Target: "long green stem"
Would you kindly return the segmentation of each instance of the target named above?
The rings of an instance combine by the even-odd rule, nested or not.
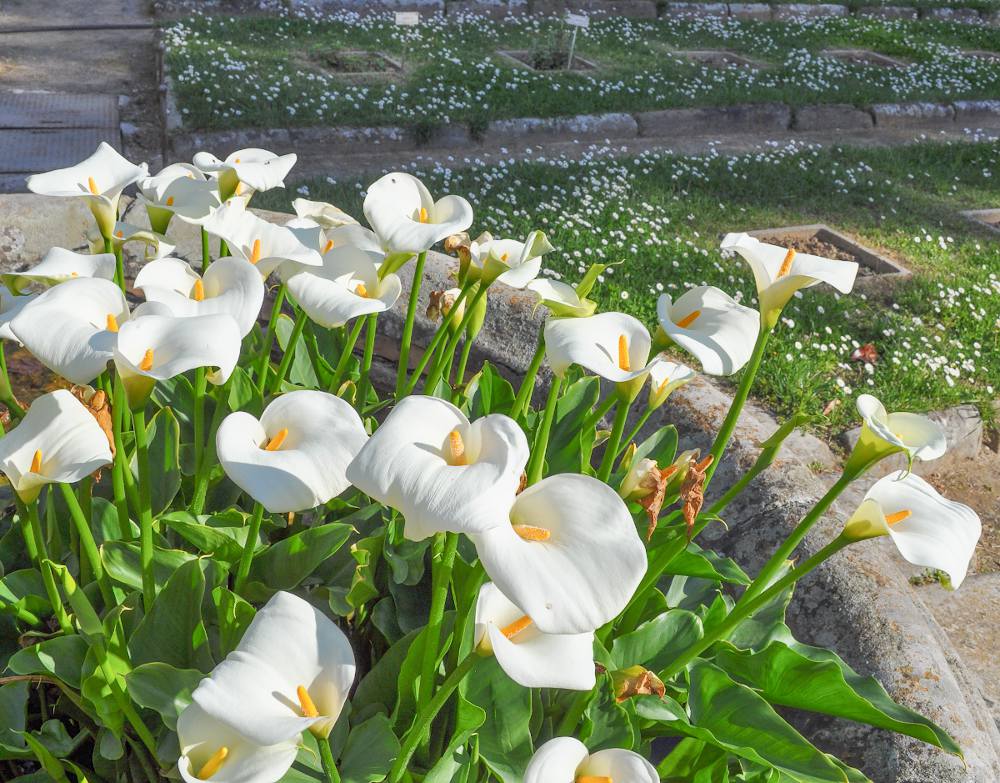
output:
[[[510,414],[511,418],[518,419],[524,414],[530,401],[535,385],[537,374],[545,355],[544,330],[540,330],[536,349],[521,383]]]
[[[246,542],[239,563],[235,583],[235,590],[238,594],[243,588],[251,566],[258,539],[264,512],[263,504],[256,502],[250,522]]]
[[[114,606],[116,602],[101,561],[100,554],[89,523],[76,496],[68,484],[63,483],[59,485],[79,537],[81,550],[97,582],[106,607]]]
[[[292,362],[294,358],[298,341],[304,328],[308,317],[305,311],[300,309],[297,313],[292,332],[291,332],[275,377],[271,387],[271,393],[277,393],[286,379]]]
[[[123,438],[124,418],[126,410],[126,395],[120,376],[116,375],[112,400],[113,440],[115,444],[115,452],[112,470],[112,479],[114,499],[118,520],[119,534],[123,540],[131,540],[133,536],[129,518],[129,499],[133,502],[133,507],[138,508],[138,496],[133,485],[131,469],[127,462]]]
[[[136,454],[139,478],[140,544],[140,562],[142,574],[142,587],[144,606],[147,613],[151,610],[155,597],[155,584],[153,570],[153,528],[152,524],[151,477],[149,463],[147,430],[144,407],[137,407],[133,412],[133,416],[136,444]]]
[[[425,704],[430,698],[433,690],[440,632],[459,538],[457,533],[438,533],[435,538],[432,554],[432,588],[431,603],[427,625],[424,634],[424,644],[418,695],[418,704]]]
[[[416,749],[440,710],[446,703],[465,677],[470,674],[482,659],[478,654],[472,653],[463,660],[444,681],[429,703],[421,709],[413,725],[403,738],[400,752],[395,761],[388,777],[389,783],[399,783]]]
[[[459,387],[463,385],[465,377],[467,365],[474,341],[474,337],[467,332],[465,341],[460,355],[459,362],[455,370],[454,381],[454,386]]]
[[[448,341],[444,351],[438,353],[431,368],[428,373],[424,389],[432,389],[440,381],[445,366],[454,353],[462,334],[466,331],[474,316],[478,304],[486,294],[488,287],[480,285],[466,307],[459,326]]]
[[[340,783],[341,779],[335,763],[328,738],[317,738],[317,744],[320,753],[322,765],[327,777],[329,783]]]
[[[350,333],[346,335],[344,344],[329,387],[329,392],[335,394],[342,380],[366,319],[359,316],[350,331]]]
[[[642,428],[646,423],[655,409],[647,407],[628,435],[621,440],[616,456],[621,456],[630,443],[634,441]]]
[[[660,676],[665,679],[673,676],[681,671],[702,652],[719,640],[725,637],[743,621],[772,600],[796,581],[804,576],[841,549],[848,545],[851,541],[839,536],[797,567],[791,570],[764,591],[751,600],[741,601],[730,613],[722,623],[717,626],[707,629],[704,636],[681,652]]]
[[[541,479],[545,460],[549,437],[556,410],[558,398],[563,380],[560,376],[553,376],[542,420],[536,433],[526,474],[527,482],[529,486]]]
[[[606,483],[611,473],[627,421],[630,408],[629,402],[622,398],[617,405],[611,433],[605,447],[604,454],[596,477]]]
[[[197,469],[194,492],[190,506],[191,513],[195,515],[201,514],[206,500],[211,472],[211,467],[215,464],[216,454],[216,435],[223,418],[229,408],[229,395],[234,376],[232,373],[217,392],[214,410],[207,434],[207,441],[202,462]]]
[[[115,258],[115,268],[114,279],[116,283],[124,293],[126,291],[124,269],[123,254],[121,245],[116,246],[111,237],[104,237],[104,249],[105,253],[113,254]]]
[[[207,231],[204,227],[201,227],[201,238],[202,260],[201,273],[204,274],[207,270],[211,262],[210,246],[209,241],[209,235]]]
[[[24,410],[17,401],[10,383],[7,367],[5,353],[5,343],[0,341],[0,402],[3,402],[8,408],[12,416],[16,418],[22,418],[25,414]]]
[[[377,314],[367,316],[366,338],[360,376],[356,398],[358,411],[363,411],[365,407],[370,383],[370,373],[374,352],[374,348],[377,326]]]
[[[195,454],[195,469],[196,473],[202,470],[204,461],[205,443],[205,399],[207,387],[206,367],[198,367],[195,371],[195,379],[193,391],[194,395],[193,423]]]
[[[404,323],[400,346],[400,353],[398,365],[395,392],[397,398],[401,396],[407,381],[408,363],[410,346],[422,280],[427,251],[419,253],[416,259],[407,310]]]
[[[559,724],[558,728],[556,731],[556,736],[574,736],[578,725],[581,719],[589,701],[593,694],[593,691],[581,691],[574,694],[574,698]]]
[[[266,387],[270,356],[276,333],[276,326],[286,294],[286,287],[283,282],[277,291],[263,340],[263,345],[256,373],[258,391],[262,396]]]
[[[50,563],[38,513],[37,499],[25,504],[27,522],[37,555],[44,586],[55,616],[61,630],[64,634],[73,634],[73,628],[62,602],[61,596],[57,589]]]
[[[618,399],[617,395],[611,393],[603,400],[600,403],[584,421],[580,426],[580,430],[588,430],[598,425]]]
[[[422,356],[405,387],[405,394],[411,394],[425,370],[437,354],[437,350],[450,334],[449,327],[452,322],[457,316],[456,314],[472,288],[471,284],[463,287],[439,325],[425,349]]]

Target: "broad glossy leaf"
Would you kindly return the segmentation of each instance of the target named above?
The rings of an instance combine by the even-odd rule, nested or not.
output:
[[[252,605],[228,589],[220,586],[213,589],[211,593],[211,602],[215,609],[216,623],[212,630],[218,630],[209,637],[214,650],[216,660],[221,660],[234,650],[257,612]]]
[[[201,552],[230,563],[238,561],[242,553],[248,533],[245,517],[241,514],[240,518],[245,524],[238,526],[224,527],[211,525],[211,519],[198,519],[186,511],[176,511],[161,517],[160,522],[173,530],[187,542]]]
[[[503,671],[493,657],[483,660],[461,686],[464,698],[484,710],[487,717],[478,733],[480,755],[492,772],[505,783],[520,783],[526,766],[533,752],[532,741],[529,728],[531,720],[531,692],[514,682]]]
[[[40,571],[33,569],[22,569],[8,574],[0,580],[0,601],[12,608],[22,608],[39,615],[46,615],[51,609],[45,590],[44,584]]]
[[[133,589],[142,590],[142,584],[139,545],[131,542],[109,541],[100,547],[102,561],[107,572],[111,578]],[[153,575],[157,590],[161,588],[178,568],[195,557],[192,553],[181,550],[154,547],[153,558]]]
[[[735,584],[746,585],[750,583],[750,579],[733,559],[721,556],[709,550],[703,550],[692,541],[687,548],[672,559],[667,570],[668,574],[683,575],[725,582]]]
[[[693,738],[684,738],[657,767],[661,780],[665,783],[728,783],[729,779],[728,762],[729,754],[718,747]]]
[[[83,637],[78,635],[54,637],[37,643],[21,650],[8,660],[7,665],[12,672],[22,675],[39,674],[54,676],[74,689],[79,689],[81,682],[81,670],[87,650],[87,644]]]
[[[388,717],[380,713],[365,721],[351,730],[339,761],[339,770],[343,783],[371,783],[384,780],[400,750],[400,744],[393,731]]]
[[[638,445],[633,459],[653,459],[662,469],[670,464],[675,460],[678,441],[678,434],[676,428],[672,425],[667,425],[659,429]]]
[[[159,410],[149,421],[147,426],[149,466],[151,476],[155,477],[151,487],[152,510],[155,517],[167,509],[180,488],[181,482],[180,455],[180,427],[174,412],[168,407]],[[133,475],[138,479],[137,457],[133,454],[131,468]]]
[[[292,384],[309,388],[318,388],[320,384],[311,365],[305,340],[299,339],[294,347],[294,356],[288,372],[287,378]],[[288,342],[294,327],[294,320],[285,314],[281,314],[276,323],[276,333],[278,342],[283,352],[287,350]]]
[[[489,362],[485,362],[481,370],[467,383],[466,394],[470,399],[469,408],[469,419],[473,420],[492,413],[499,413],[508,414],[513,404],[516,395],[512,386]]]
[[[424,779],[423,783],[453,783],[460,772],[471,766],[471,760],[464,747],[471,737],[484,723],[486,719],[485,711],[468,701],[459,694],[456,710],[456,721],[449,744],[445,750]]]
[[[140,706],[150,709],[158,713],[167,727],[173,731],[176,727],[176,721],[182,711],[191,701],[191,693],[205,675],[199,671],[191,669],[180,669],[161,662],[141,664],[126,675],[125,680],[129,695]]]
[[[597,403],[600,397],[600,386],[599,379],[593,376],[587,376],[571,384],[565,388],[563,396],[558,401],[549,440],[546,456],[549,474],[565,472],[578,473],[585,472],[589,466],[589,457],[595,441],[595,432],[591,427],[585,431],[581,425]]]
[[[19,681],[0,686],[0,751],[7,749],[17,752],[25,749],[26,744],[22,733],[25,729],[29,687],[28,681]]]
[[[591,699],[584,714],[583,726],[580,737],[591,752],[609,748],[622,748],[631,749],[636,741],[625,707],[616,701],[610,676],[606,674],[598,677],[595,697]]]
[[[623,669],[638,664],[656,672],[668,666],[677,654],[703,636],[703,629],[701,619],[692,612],[680,609],[672,609],[641,625],[634,631],[615,639],[611,649],[611,656],[616,668]]]
[[[250,572],[249,580],[260,584],[254,586],[256,594],[268,597],[274,592],[280,590],[290,590],[296,587],[324,561],[340,548],[348,539],[353,529],[349,524],[331,523],[305,530],[268,547],[265,551],[255,556]]]

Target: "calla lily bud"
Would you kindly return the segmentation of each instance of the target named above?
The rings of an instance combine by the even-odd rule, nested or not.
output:
[[[651,410],[655,410],[662,406],[673,391],[694,379],[695,375],[694,371],[683,365],[668,361],[663,361],[653,365],[650,371],[650,385],[648,405]]]
[[[598,277],[609,267],[615,264],[609,264],[593,263],[576,287],[576,294],[582,299],[586,299],[592,290],[597,281]]]
[[[676,463],[661,469],[655,460],[643,458],[630,463],[618,493],[627,501],[634,501],[639,503],[647,513],[648,520],[646,540],[650,541],[656,529],[657,522],[666,494],[667,487],[680,472],[681,466]]]
[[[665,684],[653,673],[639,664],[625,669],[611,672],[612,680],[616,701],[620,703],[637,696],[646,695],[655,695],[663,699],[665,692]]]
[[[538,299],[535,309],[540,306],[544,306],[549,309],[553,316],[565,318],[574,317],[590,317],[596,312],[596,303],[588,299],[580,297],[572,286],[559,281],[542,278],[538,278],[527,284],[525,288],[535,294]]]
[[[426,313],[428,318],[435,321],[448,316],[460,293],[460,289],[454,288],[443,291],[430,291],[430,301]],[[465,301],[460,303],[450,325],[456,328],[464,315]]]
[[[915,459],[928,461],[936,459],[945,453],[947,446],[945,434],[937,423],[925,416],[906,412],[888,413],[882,403],[872,395],[864,394],[857,398],[857,408],[863,419],[862,431],[844,469],[846,475],[860,475],[872,465],[884,458],[900,452],[905,453],[910,463]]]

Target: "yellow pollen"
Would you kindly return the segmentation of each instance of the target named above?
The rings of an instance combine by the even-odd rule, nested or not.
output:
[[[283,428],[274,436],[267,443],[264,448],[268,451],[275,451],[279,449],[289,434],[289,430],[287,428]]]
[[[238,196],[242,194],[243,183],[242,182],[238,182],[235,188],[234,193],[234,194]]]
[[[71,277],[75,277],[74,278],[79,276],[79,273],[75,271],[71,272]]]
[[[551,533],[548,529],[524,524],[514,524],[512,526],[514,531],[518,536],[527,541],[548,541],[551,537]]]
[[[259,262],[261,255],[261,240],[258,238],[254,240],[252,246],[250,259],[250,263],[255,264]]]
[[[792,263],[796,255],[796,250],[789,248],[776,277],[780,278],[788,274],[791,268]]]
[[[461,435],[458,430],[453,430],[449,435],[449,441],[448,446],[450,454],[449,464],[453,466],[460,466],[468,464],[464,443]]]
[[[88,187],[91,193],[98,196],[99,192],[96,183],[93,177],[88,177]]]
[[[503,255],[502,253],[501,260],[503,262],[507,262],[508,258],[508,253],[504,253]]]
[[[152,348],[146,350],[142,360],[141,361],[138,366],[141,371],[148,371],[152,369],[154,358],[154,352]]]
[[[172,206],[174,203],[174,198],[175,197],[171,196],[166,199],[166,202],[165,202],[167,206]]]
[[[428,223],[428,213],[427,208],[421,207],[419,215],[419,222],[424,223]]]
[[[701,314],[701,310],[694,310],[683,318],[676,322],[676,326],[680,328],[686,328],[699,318]]]
[[[124,234],[123,230],[118,230],[115,234],[117,238],[124,238]]]
[[[330,239],[332,240],[328,240],[324,248],[323,252],[324,254],[330,251],[334,246],[334,240]]]
[[[106,319],[106,330],[113,333],[117,333],[119,330],[119,326],[116,319],[115,315],[108,313]]]
[[[234,161],[234,163],[239,164],[241,162],[240,158],[236,158]]]
[[[886,516],[886,523],[891,526],[900,522],[908,518],[912,515],[912,510],[905,509]]]
[[[360,283],[356,286],[355,291],[356,295],[361,297],[368,298],[368,293],[364,283]]]
[[[531,618],[525,615],[507,626],[501,629],[501,632],[508,640],[520,633],[532,624]]]
[[[575,783],[613,783],[613,779],[609,776],[598,776],[582,775],[575,778]]]
[[[191,292],[191,298],[196,301],[203,301],[205,297],[204,285],[202,279],[197,279],[195,282]]]
[[[624,371],[631,371],[630,360],[628,350],[628,342],[625,334],[620,334],[618,340],[618,366]]]
[[[33,458],[28,472],[35,473],[39,473],[41,469],[42,460],[43,456],[41,450],[36,450],[33,456]]]
[[[319,716],[319,712],[305,687],[299,684],[296,691],[301,707],[303,717],[314,718]]]
[[[222,746],[205,762],[197,772],[195,777],[202,780],[207,780],[218,771],[228,756],[229,750],[226,746]]]

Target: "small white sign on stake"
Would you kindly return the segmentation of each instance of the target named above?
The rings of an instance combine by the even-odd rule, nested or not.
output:
[[[565,19],[567,25],[580,28],[589,28],[589,16],[582,14],[578,14],[570,12],[567,12]]]
[[[418,26],[420,23],[420,13],[416,11],[401,12],[397,11],[395,14],[395,24],[398,26]]]

